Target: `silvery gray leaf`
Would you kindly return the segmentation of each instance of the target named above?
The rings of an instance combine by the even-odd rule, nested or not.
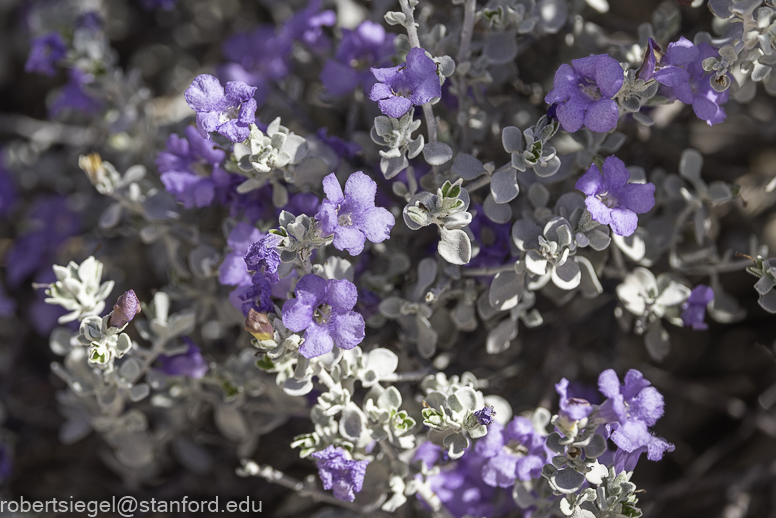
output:
[[[406,169],[409,163],[404,155],[399,156],[401,157],[391,158],[381,158],[380,163],[380,169],[386,179],[390,179],[399,174],[402,170]]]
[[[592,458],[597,458],[607,451],[607,443],[605,438],[601,435],[596,433],[593,436],[590,441],[584,449],[586,456]]]
[[[489,354],[498,354],[509,348],[511,340],[517,337],[518,331],[517,322],[509,318],[503,320],[492,330],[488,334],[486,342],[486,352]]]
[[[571,290],[579,286],[581,279],[581,271],[577,261],[571,258],[562,265],[554,267],[551,272],[551,277],[554,284],[558,287],[564,290]]]
[[[453,264],[463,265],[468,263],[471,259],[471,243],[468,236],[463,230],[457,229],[449,230],[443,227],[440,228],[441,238],[438,247],[438,252],[444,259]]]
[[[376,403],[379,408],[386,410],[397,409],[401,406],[402,402],[401,396],[398,390],[394,387],[390,386],[379,396]]]
[[[207,473],[212,469],[213,459],[208,450],[204,447],[191,441],[185,437],[178,435],[172,441],[172,450],[176,458],[182,465],[196,474],[203,475]]]
[[[587,258],[579,255],[576,255],[576,261],[581,270],[580,288],[585,298],[593,298],[599,295],[604,291],[593,266]]]
[[[519,193],[519,187],[517,182],[516,171],[512,168],[506,169],[495,172],[491,180],[490,188],[494,201],[499,204],[507,203],[517,197]]]
[[[455,158],[452,165],[452,172],[456,174],[465,180],[472,180],[485,172],[482,162],[470,154],[463,153],[459,153]]]
[[[91,420],[90,416],[86,415],[68,419],[61,427],[58,434],[60,442],[66,445],[73,444],[89,435],[92,431]]]
[[[219,404],[214,408],[214,420],[217,428],[222,435],[231,441],[238,442],[244,439],[248,436],[249,430],[244,418],[240,410],[231,405]]]
[[[428,287],[432,285],[436,278],[438,269],[436,260],[428,257],[421,260],[418,266],[418,280],[415,288],[413,292],[413,296],[412,300],[422,300]]]
[[[772,289],[758,298],[758,304],[766,311],[773,314],[776,313],[776,290]]]
[[[586,236],[590,242],[590,247],[597,251],[602,251],[606,249],[611,242],[611,238],[607,232],[603,230],[596,228],[589,232]]]
[[[541,229],[537,224],[530,220],[526,219],[522,219],[516,221],[513,225],[511,234],[514,242],[521,251],[534,250],[538,250],[539,246],[538,237],[542,234]]]
[[[663,326],[660,320],[650,323],[644,339],[647,351],[654,360],[660,362],[667,356],[670,350],[670,336]]]
[[[173,219],[177,219],[179,215],[177,204],[174,198],[165,191],[158,191],[157,193],[146,198],[142,203],[144,213],[149,221],[160,221]]]
[[[260,180],[251,178],[241,183],[237,188],[237,192],[241,194],[245,194],[254,190],[258,189],[264,185],[265,180]]]
[[[452,76],[455,71],[455,61],[450,56],[445,55],[434,58],[439,65],[438,70],[444,77],[448,77]]]
[[[519,128],[512,126],[507,126],[502,129],[502,145],[507,153],[518,153],[523,151],[523,136],[521,131]]]
[[[138,360],[134,358],[129,358],[128,360],[124,361],[119,369],[119,375],[124,378],[128,380],[133,380],[140,374],[141,366]]]
[[[549,478],[554,487],[562,494],[569,494],[577,492],[585,482],[585,477],[575,470],[568,468],[559,470]]]
[[[457,459],[463,456],[470,443],[468,438],[463,433],[453,433],[444,438],[444,444],[448,449],[448,454],[451,459]]]
[[[482,54],[487,57],[491,64],[505,64],[514,60],[517,55],[518,48],[515,33],[511,31],[495,32],[490,34],[486,39]]]
[[[501,224],[509,222],[512,217],[512,208],[508,203],[500,204],[496,203],[491,193],[486,198],[483,204],[483,209],[486,216],[493,222]]]
[[[102,229],[109,229],[115,227],[120,221],[124,211],[123,207],[118,203],[113,203],[107,207],[99,217],[98,226]]]
[[[426,358],[430,358],[435,352],[438,338],[438,334],[433,328],[427,318],[417,314],[416,318],[417,332],[418,330],[417,342],[419,353]]]
[[[758,7],[762,4],[762,0],[737,0],[729,9],[734,13],[744,15],[748,15]]]
[[[138,402],[142,400],[150,394],[150,389],[149,385],[145,383],[141,383],[133,386],[129,392],[129,399],[133,402]]]
[[[419,155],[424,148],[425,140],[424,142],[424,137],[421,133],[416,139],[410,141],[407,155],[409,159],[413,159]]]
[[[116,457],[121,463],[130,468],[135,469],[143,468],[153,461],[153,451],[152,446],[154,442],[146,433],[141,432],[119,433],[115,439],[118,446],[116,452]]]
[[[703,164],[703,157],[696,149],[688,148],[682,152],[679,165],[679,169],[680,175],[689,180],[694,182],[700,180],[701,176],[701,171]]]
[[[635,95],[622,99],[621,103],[624,109],[628,112],[634,113],[639,111],[641,107],[641,100],[636,96]]]
[[[442,165],[452,159],[453,151],[447,144],[440,142],[430,142],[423,147],[423,155],[426,162],[433,166],[433,165],[437,166]]]
[[[550,195],[549,190],[543,185],[539,183],[535,183],[530,186],[528,193],[529,200],[530,200],[534,207],[539,208],[546,207],[549,201]]]
[[[535,13],[538,15],[543,31],[548,34],[555,34],[565,25],[568,15],[568,3],[562,0],[540,0],[536,5]]]
[[[398,318],[401,314],[401,309],[403,302],[399,297],[392,296],[385,299],[379,304],[379,310],[381,314],[387,318],[392,319]]]
[[[547,178],[552,176],[556,174],[560,168],[561,162],[560,157],[554,156],[543,164],[539,162],[533,165],[533,169],[537,176],[541,178]]]
[[[513,270],[508,270],[497,273],[492,280],[488,294],[490,304],[496,309],[505,310],[509,309],[517,305],[519,299],[524,289],[524,276],[518,274]]]
[[[355,405],[351,402],[343,411],[339,423],[339,433],[345,438],[353,442],[358,442],[365,428],[361,415],[361,413]]]
[[[610,153],[614,153],[619,150],[626,140],[626,136],[622,132],[616,131],[616,132],[608,136],[600,148],[600,151],[608,154]]]
[[[654,119],[650,116],[640,111],[632,114],[634,119],[641,124],[645,126],[651,126],[655,123]]]

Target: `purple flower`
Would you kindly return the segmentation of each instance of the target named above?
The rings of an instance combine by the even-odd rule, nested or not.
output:
[[[698,118],[707,122],[710,126],[725,120],[726,115],[720,105],[728,101],[730,91],[718,92],[714,90],[709,81],[709,75],[703,69],[702,64],[705,59],[712,57],[719,58],[719,52],[708,43],[702,43],[697,48],[697,55],[692,62],[686,65],[685,69],[689,74],[689,81],[673,86],[673,93],[680,101],[686,104],[692,104],[694,112]],[[685,48],[685,54],[689,54],[689,50]]]
[[[330,49],[331,44],[327,36],[323,32],[322,27],[329,26],[333,26],[336,22],[336,15],[334,11],[329,10],[321,11],[323,0],[311,0],[305,9],[301,10],[293,16],[286,22],[281,31],[281,38],[286,38],[300,41],[306,45],[309,49],[317,53],[326,52]]]
[[[220,167],[226,155],[224,151],[215,147],[213,142],[201,136],[198,130],[191,125],[185,128],[185,138],[172,134],[167,141],[167,149],[159,154],[156,164],[161,174],[161,180],[166,190],[187,208],[202,207],[211,205],[216,197],[216,192],[223,182],[218,182],[218,174],[227,175]]]
[[[654,195],[655,187],[652,183],[642,184],[629,184],[630,174],[623,162],[613,155],[605,159],[603,166],[603,176],[596,164],[592,164],[586,173],[577,181],[575,188],[583,192],[587,197],[585,201],[586,206],[593,220],[605,225],[609,225],[614,233],[623,236],[629,236],[635,232],[638,224],[637,213],[645,213],[652,209],[655,203]]]
[[[691,292],[689,297],[683,306],[683,311],[681,318],[685,327],[691,327],[695,330],[704,330],[708,329],[708,325],[704,321],[705,314],[707,306],[714,298],[714,293],[711,287],[704,285],[697,285]]]
[[[560,405],[559,415],[561,419],[567,422],[577,421],[586,418],[591,414],[593,407],[587,400],[573,397],[568,394],[568,389],[569,383],[567,379],[563,377],[555,386],[556,391],[560,397],[559,407]]]
[[[131,289],[119,297],[116,304],[114,305],[109,322],[109,326],[114,327],[121,328],[134,319],[135,316],[141,312],[140,302],[136,296],[135,292]]]
[[[75,22],[75,27],[79,28],[87,29],[95,32],[103,30],[103,21],[98,11],[87,11],[78,17]]]
[[[441,86],[437,72],[437,66],[433,59],[427,56],[423,48],[412,48],[407,55],[406,62],[396,67],[384,68],[372,68],[371,70],[378,82],[371,88],[370,99],[377,102],[382,113],[393,118],[399,118],[406,113],[414,106],[419,106],[441,96]]]
[[[505,428],[497,422],[490,425],[489,433],[477,441],[475,448],[475,453],[489,460],[482,466],[482,478],[485,483],[494,487],[511,487],[517,479],[525,481],[540,477],[542,467],[547,463],[548,459],[544,446],[545,440],[535,429],[531,421],[524,417],[515,417]]]
[[[499,224],[494,222],[487,217],[482,206],[474,203],[471,208],[476,212],[469,226],[479,246],[479,250],[469,263],[469,267],[484,267],[502,265],[511,254],[510,246],[512,225],[508,223]]]
[[[490,425],[493,421],[493,417],[496,413],[493,406],[487,406],[482,409],[474,412],[473,413],[477,420],[480,425]]]
[[[360,492],[363,486],[364,478],[369,461],[364,460],[358,461],[348,459],[344,449],[328,445],[326,449],[310,454],[316,461],[321,481],[325,490],[333,490],[334,496],[338,499],[351,502],[355,500],[355,493]]]
[[[282,320],[287,329],[297,333],[305,331],[304,340],[299,350],[300,354],[308,359],[329,353],[335,344],[342,349],[352,349],[362,341],[365,335],[365,321],[359,313],[352,311],[357,301],[357,291],[355,285],[347,280],[327,280],[312,274],[308,274],[301,278],[296,287],[296,297],[285,302],[282,309]]]
[[[258,229],[251,225],[239,221],[235,226],[230,233],[227,240],[228,245],[232,251],[226,254],[219,270],[219,282],[223,285],[246,285],[251,283],[251,276],[248,272],[244,259],[245,254],[253,243],[259,240],[262,235]]]
[[[375,206],[376,182],[360,170],[350,175],[346,181],[344,194],[334,172],[323,178],[323,186],[327,199],[323,201],[316,218],[321,221],[323,232],[327,235],[334,234],[334,247],[340,250],[346,250],[353,256],[360,254],[363,250],[366,238],[373,243],[379,243],[387,239],[395,222],[394,216],[384,208]]]
[[[274,234],[266,234],[250,246],[244,257],[245,263],[249,271],[257,272],[262,274],[273,284],[277,283],[279,279],[277,272],[280,262],[280,252],[276,249],[282,238]]]
[[[356,143],[347,141],[336,136],[327,136],[327,128],[320,128],[317,133],[317,137],[334,151],[338,155],[340,159],[349,158],[353,158],[362,148]]]
[[[583,125],[595,132],[608,132],[616,127],[619,116],[619,109],[616,102],[612,99],[618,92],[622,86],[624,79],[623,69],[617,61],[606,54],[601,54],[573,60],[572,65],[562,64],[555,74],[553,88],[544,99],[549,104],[557,103],[556,115],[564,130],[571,133],[578,131]]]
[[[292,39],[285,35],[277,35],[273,26],[261,26],[249,32],[237,33],[226,40],[223,45],[223,52],[228,62],[217,69],[221,79],[229,81],[241,81],[257,88],[253,95],[258,106],[263,105],[269,92],[271,83],[285,78],[289,72],[289,57],[292,51]]]
[[[88,116],[95,115],[102,107],[102,102],[91,95],[86,89],[87,85],[94,81],[94,76],[86,73],[76,68],[71,68],[70,73],[69,80],[61,90],[49,107],[49,113],[51,117],[56,117],[66,110],[71,110],[76,112],[80,112]]]
[[[54,32],[38,37],[32,40],[32,45],[25,66],[25,71],[43,74],[49,76],[54,76],[56,73],[56,63],[65,57],[67,49],[64,41],[58,32]]]
[[[365,92],[369,90],[375,82],[374,78],[369,70],[369,66],[380,66],[386,64],[394,52],[394,34],[387,33],[381,25],[367,20],[363,22],[354,30],[342,29],[343,36],[334,58],[326,61],[322,70],[320,78],[323,84],[330,94],[337,96],[345,95],[351,93],[359,84],[363,84]]]
[[[187,351],[182,354],[172,356],[162,355],[159,356],[160,366],[160,370],[169,376],[186,376],[197,379],[202,378],[207,372],[209,368],[207,363],[201,354],[198,346],[189,337],[183,337],[182,340],[188,347]]]
[[[608,369],[601,373],[598,381],[599,389],[608,399],[598,408],[598,418],[604,420],[608,423],[606,427],[613,442],[618,446],[617,461],[618,470],[632,471],[641,453],[647,451],[648,459],[655,461],[661,459],[665,451],[673,451],[675,447],[663,439],[653,436],[647,428],[653,426],[664,413],[664,397],[643,377],[642,373],[634,369],[628,371],[624,380],[624,384],[620,385],[619,379],[614,370]]]
[[[187,103],[196,113],[197,126],[202,137],[210,139],[210,132],[216,132],[228,138],[233,142],[241,142],[247,139],[250,133],[250,124],[254,123],[257,103],[253,98],[256,88],[239,81],[229,81],[224,88],[216,77],[205,74],[196,77],[184,94]]]
[[[655,79],[660,83],[673,88],[682,87],[686,86],[690,80],[690,74],[683,68],[697,59],[699,53],[697,47],[691,42],[682,36],[677,42],[670,43],[665,54],[659,61],[659,67],[654,74]]]

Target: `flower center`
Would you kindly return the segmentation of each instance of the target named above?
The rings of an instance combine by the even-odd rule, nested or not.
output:
[[[594,101],[600,100],[602,96],[599,89],[598,85],[588,79],[584,79],[579,85],[583,93],[589,98]]]
[[[238,118],[239,106],[230,106],[227,110],[220,113],[219,116],[219,123],[223,124],[224,123],[230,120]]]
[[[603,193],[595,195],[599,200],[610,209],[616,208],[618,205],[618,200],[614,196],[610,195],[608,191]]]
[[[330,305],[325,303],[315,308],[313,317],[318,325],[323,325],[327,324],[330,318],[332,309]]]
[[[338,215],[338,225],[341,227],[348,227],[352,226],[353,222],[352,221],[352,217],[351,213],[347,212],[343,213],[339,213],[339,206],[337,207]]]
[[[528,454],[528,450],[524,445],[513,439],[503,446],[503,450],[507,453],[511,455],[524,456]]]

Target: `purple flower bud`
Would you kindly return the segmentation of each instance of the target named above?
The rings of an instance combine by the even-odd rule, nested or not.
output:
[[[159,357],[161,371],[170,376],[187,376],[197,379],[202,378],[207,372],[209,368],[207,362],[201,354],[198,346],[188,336],[181,339],[189,346],[185,353],[171,356],[163,355]]]
[[[496,414],[495,410],[493,406],[487,406],[473,413],[477,420],[480,425],[489,425],[493,422],[493,418]]]
[[[120,296],[113,308],[109,322],[109,326],[113,327],[122,328],[138,314],[141,312],[140,303],[133,290],[129,290]]]

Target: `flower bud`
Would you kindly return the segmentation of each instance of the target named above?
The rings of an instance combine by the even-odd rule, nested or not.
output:
[[[113,307],[109,322],[109,326],[113,327],[122,328],[138,314],[141,312],[140,303],[133,290],[129,290],[123,294],[118,298],[117,302]]]
[[[274,328],[268,319],[266,314],[250,309],[245,321],[245,330],[252,334],[258,341],[270,340],[274,337]]]

